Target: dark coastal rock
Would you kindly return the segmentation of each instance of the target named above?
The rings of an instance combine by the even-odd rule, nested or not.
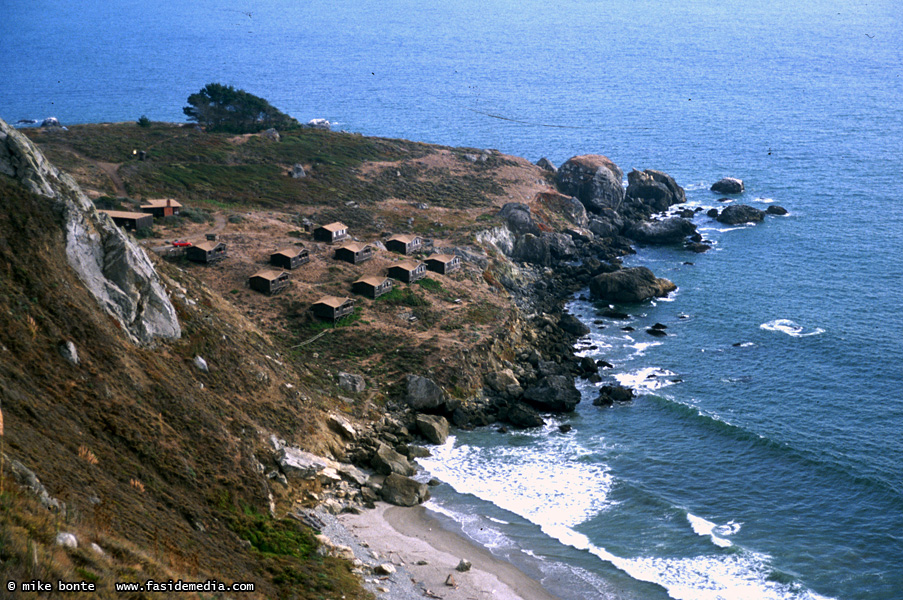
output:
[[[593,297],[602,301],[623,304],[639,303],[651,298],[665,296],[676,288],[675,284],[664,278],[656,278],[650,269],[644,267],[633,267],[606,274],[599,275],[590,281],[590,291]]]
[[[519,383],[511,369],[503,369],[503,370],[487,373],[489,374],[484,375],[484,382],[489,388],[497,392],[504,393],[509,387],[513,385],[517,386]]]
[[[577,253],[577,249],[572,238],[566,234],[553,232],[544,232],[541,237],[545,240],[548,245],[552,258],[559,260],[573,258]]]
[[[726,194],[738,194],[743,192],[745,188],[742,180],[730,177],[726,177],[714,183],[710,189],[715,192]]]
[[[429,441],[434,444],[440,445],[446,442],[449,432],[449,425],[446,419],[442,416],[422,414],[416,415],[416,424],[420,434]]]
[[[533,386],[524,391],[523,399],[539,410],[550,412],[572,412],[580,401],[580,394],[575,385],[573,377],[564,375],[552,375],[541,379]]]
[[[683,242],[687,237],[696,233],[696,226],[690,221],[681,217],[673,217],[658,221],[646,221],[634,224],[625,231],[626,236],[640,243],[656,245],[677,244]]]
[[[706,243],[702,242],[687,242],[684,246],[684,248],[690,251],[697,253],[702,253],[711,250],[712,246]],[[687,264],[694,264],[692,263],[684,263]]]
[[[619,213],[612,209],[604,209],[590,217],[587,226],[590,231],[595,235],[601,237],[614,237],[620,234],[625,225],[623,217]]]
[[[658,329],[650,328],[646,330],[646,333],[652,336],[657,337],[664,337],[668,335],[665,331]]]
[[[635,169],[628,174],[628,186],[626,192],[626,198],[628,203],[652,213],[665,211],[672,205],[686,202],[685,192],[675,181],[672,177],[662,172],[650,169],[639,171]]]
[[[381,487],[380,492],[380,497],[387,503],[399,506],[414,506],[426,501],[430,498],[430,493],[427,484],[420,483],[408,477],[400,475],[396,473],[392,473],[386,478]]]
[[[560,318],[558,324],[559,328],[566,332],[576,336],[583,336],[590,333],[590,329],[577,318],[569,313],[563,313]]]
[[[547,239],[528,233],[517,238],[512,255],[513,259],[540,266],[549,266],[551,263],[551,250]]]
[[[719,213],[718,209],[714,208],[710,208],[706,213],[708,217],[715,219],[717,219]]]
[[[371,461],[371,465],[376,472],[386,475],[393,473],[404,475],[410,475],[414,473],[414,469],[406,457],[387,445],[380,443]]]
[[[590,356],[585,356],[580,359],[579,367],[582,372],[588,374],[595,373],[598,371],[599,365]]]
[[[571,431],[573,427],[569,424],[563,424],[559,426],[559,431],[562,433],[567,433]]]
[[[788,214],[787,210],[781,206],[777,205],[771,205],[766,209],[766,213],[769,214],[781,216]]]
[[[747,205],[738,204],[726,207],[718,216],[716,220],[722,223],[732,225],[744,223],[749,223],[760,222],[764,220],[765,212]]]
[[[541,192],[536,194],[534,202],[540,204],[548,210],[563,216],[572,224],[582,228],[587,226],[588,222],[587,212],[585,206],[576,198],[572,196],[555,192]]]
[[[635,395],[632,389],[617,385],[603,386],[599,389],[597,398],[594,400],[593,405],[598,406],[610,406],[616,402],[622,403],[631,401]]]
[[[652,329],[662,330],[667,329],[667,326],[661,323],[658,322],[651,326],[651,330]]]
[[[529,406],[520,402],[516,402],[507,408],[504,414],[504,420],[508,422],[513,426],[521,429],[542,426],[545,422],[536,410]]]
[[[613,319],[622,320],[629,318],[629,314],[610,308],[604,310],[601,314],[606,317]]]
[[[609,369],[614,368],[612,364],[604,360],[600,360],[602,359],[596,361],[596,365],[600,368],[605,368]]]
[[[541,157],[535,164],[545,171],[553,172],[553,173],[557,172],[558,168],[546,157]]]
[[[540,235],[540,229],[534,222],[532,217],[531,210],[526,204],[512,202],[504,205],[497,214],[500,218],[504,219],[510,231],[518,235],[529,233],[536,235]]]
[[[59,120],[55,117],[48,117],[42,121],[40,127],[53,128],[61,128],[62,126]]]
[[[557,170],[557,186],[562,193],[577,197],[580,202],[586,207],[588,211],[597,213],[606,208],[617,209],[623,202],[625,195],[622,185],[623,173],[610,159],[601,155],[583,155],[573,157],[567,161]]]
[[[445,393],[435,382],[428,378],[416,375],[408,375],[407,382],[407,390],[406,399],[408,406],[416,411],[427,410],[437,410],[444,406],[446,402],[446,397]]]

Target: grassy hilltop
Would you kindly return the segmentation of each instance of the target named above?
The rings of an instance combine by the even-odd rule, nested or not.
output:
[[[475,245],[474,233],[499,225],[498,210],[506,201],[529,202],[545,228],[561,220],[541,204],[536,193],[551,191],[543,171],[523,159],[475,149],[452,148],[311,129],[291,130],[276,141],[265,134],[210,134],[193,127],[156,123],[147,128],[127,123],[24,130],[51,162],[74,177],[99,208],[132,209],[148,198],[174,198],[187,207],[179,218],[164,218],[139,236],[171,293],[184,331],[181,339],[150,348],[133,346],[66,265],[63,233],[45,200],[0,176],[0,396],[5,424],[3,454],[29,468],[62,507],[52,512],[15,484],[11,460],[4,460],[4,486],[0,501],[0,572],[7,578],[104,582],[94,597],[124,597],[112,591],[110,582],[179,579],[257,582],[256,598],[366,598],[344,560],[319,556],[310,529],[284,516],[294,506],[315,504],[318,490],[287,490],[267,481],[259,469],[273,470],[271,435],[311,451],[343,459],[346,445],[324,422],[329,411],[363,424],[380,419],[408,373],[428,374],[464,404],[481,386],[485,363],[512,354],[506,341],[520,335],[520,318],[509,295],[496,281],[508,260]],[[430,276],[374,301],[357,296],[356,313],[333,327],[311,318],[307,307],[324,293],[351,297],[350,283],[362,275],[381,274],[401,257],[386,251],[357,267],[334,260],[329,246],[311,241],[302,224],[345,221],[354,238],[367,242],[383,241],[385,233],[416,233],[433,240],[435,248],[462,248],[475,256],[458,274]],[[273,298],[249,290],[246,283],[274,250],[300,242],[311,250],[312,261],[292,273],[291,288]],[[229,258],[214,266],[196,265],[171,252],[172,239],[200,242],[211,231],[228,245]],[[362,375],[368,387],[358,394],[338,387],[337,374],[343,370]],[[83,541],[76,551],[54,544],[56,533],[72,531]],[[62,359],[58,347],[69,340],[79,349],[78,365]],[[193,365],[196,355],[208,362],[207,373]],[[298,163],[306,170],[303,179],[289,176]],[[170,595],[133,593],[132,598],[162,598]],[[106,554],[95,554],[86,543],[96,542]],[[220,596],[171,594],[180,598]]]

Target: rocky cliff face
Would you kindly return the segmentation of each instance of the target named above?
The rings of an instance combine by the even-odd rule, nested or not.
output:
[[[102,307],[121,324],[134,342],[146,344],[157,338],[179,338],[181,331],[175,310],[152,264],[146,254],[107,217],[99,213],[72,178],[53,167],[30,140],[0,120],[0,174],[13,178],[34,193],[47,198],[61,218],[61,227],[65,230],[67,261]]]

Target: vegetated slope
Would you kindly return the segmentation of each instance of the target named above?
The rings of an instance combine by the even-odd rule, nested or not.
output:
[[[94,581],[100,586],[93,597],[124,597],[112,590],[112,581],[179,580],[254,581],[258,592],[243,597],[330,598],[366,596],[344,562],[317,556],[311,532],[294,521],[269,517],[270,491],[258,464],[272,465],[272,453],[264,443],[271,433],[299,445],[322,451],[332,442],[319,426],[318,407],[297,375],[278,360],[278,349],[224,301],[179,269],[162,264],[161,272],[172,293],[183,329],[182,339],[148,348],[132,345],[114,320],[103,312],[66,263],[63,233],[47,199],[26,191],[13,179],[0,175],[0,398],[4,418],[2,490],[0,497],[0,570],[3,580]],[[24,481],[23,470],[14,461],[34,473],[58,508],[47,508],[15,481]],[[54,543],[57,532],[72,532],[79,538],[79,549],[64,549]],[[62,356],[60,345],[72,341],[78,353],[77,365]],[[192,597],[181,594],[134,594],[129,597]],[[200,371],[192,361],[202,355],[210,372]],[[89,547],[93,541],[106,552],[102,556]]]

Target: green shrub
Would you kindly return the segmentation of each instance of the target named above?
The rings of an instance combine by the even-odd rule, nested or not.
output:
[[[199,208],[187,207],[182,209],[179,216],[186,218],[196,223],[205,223],[212,220],[211,214]]]
[[[240,215],[236,214],[233,214],[228,217],[228,222],[232,224],[239,224],[243,222],[244,222],[244,218]]]
[[[137,123],[139,127],[143,128],[147,128],[151,127],[151,122],[146,115],[142,115],[138,120]]]
[[[155,233],[152,227],[143,227],[135,230],[133,235],[138,239],[144,239],[154,237]]]

